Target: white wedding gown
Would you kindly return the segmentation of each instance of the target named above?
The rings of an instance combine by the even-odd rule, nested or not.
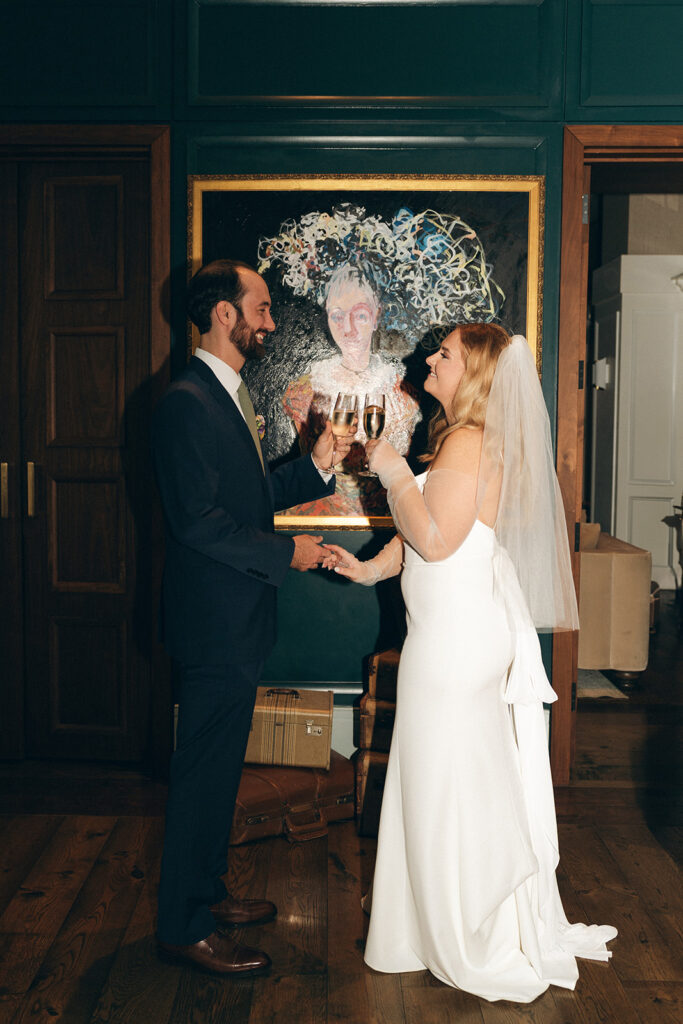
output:
[[[537,635],[529,625],[514,569],[492,530],[477,519],[461,546],[444,561],[426,562],[406,543],[402,586],[408,617],[408,634],[400,660],[396,718],[383,800],[365,960],[375,970],[393,973],[429,969],[439,980],[489,1000],[532,1001],[553,984],[573,989],[578,976],[576,956],[605,961],[611,955],[604,944],[618,934],[613,927],[567,923],[554,877],[558,859],[558,843],[543,704],[556,699],[543,669]]]

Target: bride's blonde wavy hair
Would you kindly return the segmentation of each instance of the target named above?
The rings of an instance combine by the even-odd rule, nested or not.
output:
[[[459,331],[459,338],[465,351],[465,370],[449,409],[439,408],[432,418],[429,427],[427,452],[419,457],[422,462],[430,462],[434,460],[446,438],[456,430],[464,428],[476,428],[483,429],[491,386],[500,354],[510,343],[510,337],[501,326],[491,323],[468,323],[455,326],[451,334]]]

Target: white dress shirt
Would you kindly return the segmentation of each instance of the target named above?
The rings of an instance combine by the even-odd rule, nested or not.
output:
[[[232,398],[242,418],[244,419],[244,414],[238,399],[237,393],[242,380],[241,376],[230,366],[223,360],[211,353],[199,347],[195,350],[194,355],[205,363],[212,371],[224,388]]]
[[[238,399],[237,393],[242,381],[241,375],[220,358],[198,346],[193,354],[202,361],[210,368],[224,388],[233,400],[240,414],[244,420],[244,414]],[[310,455],[313,463],[324,482],[328,483],[334,473],[321,470]]]

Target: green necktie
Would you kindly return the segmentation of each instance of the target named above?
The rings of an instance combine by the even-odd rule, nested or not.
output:
[[[242,380],[238,388],[237,395],[239,403],[243,413],[246,424],[252,436],[262,467],[265,473],[264,463],[261,446],[256,423],[256,418],[253,405],[247,389]]]

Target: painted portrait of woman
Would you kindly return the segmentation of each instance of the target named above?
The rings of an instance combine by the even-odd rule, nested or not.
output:
[[[334,272],[330,280],[325,307],[329,332],[339,353],[312,363],[309,371],[290,384],[283,398],[283,408],[295,427],[302,452],[310,451],[339,392],[356,396],[360,414],[365,395],[371,392],[384,393],[386,404],[386,426],[384,434],[402,454],[407,454],[413,432],[421,416],[417,393],[404,378],[405,368],[399,360],[372,349],[380,313],[380,302],[369,280],[358,267],[343,266]],[[337,477],[336,494],[326,501],[332,515],[382,515],[385,507],[384,493],[376,478],[364,475],[364,446],[366,438],[360,415],[355,442]]]
[[[282,409],[294,427],[301,452],[309,452],[339,393],[356,395],[360,414],[366,393],[379,392],[385,395],[386,413],[384,435],[401,454],[407,455],[415,429],[422,416],[416,390],[406,379],[405,359],[433,328],[466,319],[495,317],[503,294],[491,277],[482,246],[474,230],[458,218],[427,210],[417,213],[401,207],[390,220],[367,214],[365,208],[344,202],[328,212],[315,211],[282,224],[277,236],[260,239],[258,270],[267,277],[275,271],[294,296],[309,299],[324,310],[327,332],[335,350],[327,356],[313,359],[303,372],[289,383],[282,398]],[[360,415],[356,442],[338,474],[335,496],[324,499],[324,509],[307,505],[288,510],[291,514],[353,516],[386,515],[386,496],[377,479],[363,473],[365,435]]]

